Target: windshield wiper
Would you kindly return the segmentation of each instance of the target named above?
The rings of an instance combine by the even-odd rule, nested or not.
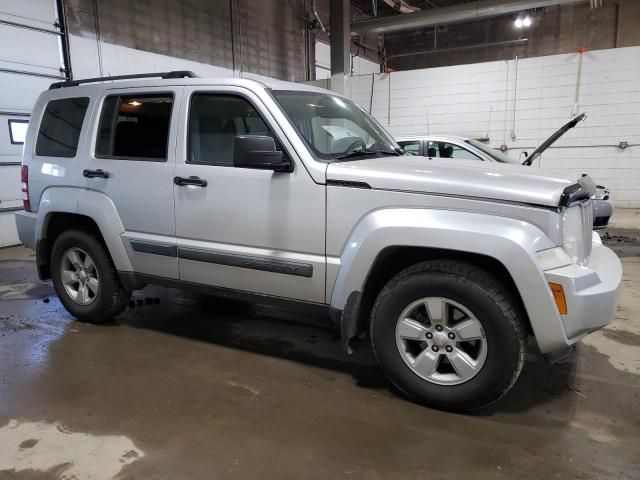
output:
[[[340,160],[362,156],[371,155],[389,155],[398,156],[402,155],[401,149],[386,150],[382,149],[375,150],[363,149],[357,149],[334,157],[334,160]]]

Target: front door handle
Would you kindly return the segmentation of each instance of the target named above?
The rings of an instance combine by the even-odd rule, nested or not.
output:
[[[109,178],[109,176],[108,172],[103,171],[102,169],[92,170],[85,169],[84,171],[83,169],[83,176],[87,178],[92,178],[96,177],[105,178]]]
[[[176,176],[174,179],[174,184],[180,186],[192,186],[207,187],[207,180],[201,178],[196,176],[183,177]]]

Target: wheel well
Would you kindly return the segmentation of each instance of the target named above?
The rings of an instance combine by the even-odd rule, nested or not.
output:
[[[452,250],[418,247],[393,246],[395,247],[388,247],[379,253],[368,274],[364,286],[357,313],[358,332],[362,332],[368,329],[371,310],[379,292],[393,277],[410,266],[420,262],[436,259],[444,259],[465,262],[479,267],[495,276],[509,291],[512,297],[518,303],[518,307],[526,320],[529,332],[532,331],[529,320],[520,295],[513,279],[504,265],[495,258],[479,254]]]
[[[51,278],[50,265],[51,250],[56,240],[61,233],[71,228],[84,230],[93,234],[97,237],[102,240],[102,235],[95,221],[89,217],[82,215],[69,213],[57,212],[51,214],[46,221],[43,234],[37,245],[37,262],[39,275],[41,279],[46,279]]]

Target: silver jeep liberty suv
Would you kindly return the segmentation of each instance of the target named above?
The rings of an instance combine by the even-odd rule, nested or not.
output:
[[[371,116],[345,97],[314,87],[275,81],[267,84],[245,79],[201,79],[186,71],[81,80],[54,84],[37,100],[25,143],[22,171],[24,210],[15,216],[21,240],[36,250],[39,276],[51,280],[62,303],[78,320],[101,323],[123,311],[133,290],[157,284],[255,300],[297,304],[323,309],[339,331],[344,349],[350,353],[354,340],[367,332],[382,370],[399,389],[417,401],[442,409],[472,410],[495,402],[511,388],[523,367],[528,335],[533,335],[539,349],[553,361],[586,335],[613,320],[622,272],[620,262],[592,230],[593,182],[587,177],[574,180],[516,165],[402,156],[397,144]]]

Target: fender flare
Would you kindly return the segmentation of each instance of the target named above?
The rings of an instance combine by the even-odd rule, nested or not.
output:
[[[120,236],[125,230],[114,203],[105,194],[91,190],[66,187],[50,187],[43,192],[38,208],[35,232],[36,243],[41,244],[46,237],[45,233],[48,229],[49,221],[55,213],[66,213],[83,215],[93,220],[98,227],[117,270],[122,271],[133,271],[133,268]]]
[[[113,201],[106,195],[100,192],[92,190],[85,189],[80,192],[78,199],[78,213],[84,215],[93,219],[98,226],[111,257],[117,271],[129,272],[133,271],[133,266],[124,246],[121,236],[126,231]]]
[[[331,307],[341,322],[354,322],[357,316],[354,312],[353,292],[362,292],[369,274],[380,252],[389,247],[420,247],[463,252],[487,256],[501,263],[512,277],[530,320],[534,334],[539,344],[550,350],[557,345],[560,349],[563,344],[558,339],[566,339],[564,328],[544,274],[537,261],[536,252],[557,246],[539,228],[521,220],[493,215],[459,211],[409,208],[391,208],[377,210],[369,213],[359,221],[346,242],[340,257],[340,266],[331,295]],[[341,325],[343,345],[348,348],[349,338],[344,338],[344,334],[353,335],[357,332],[355,325]]]

